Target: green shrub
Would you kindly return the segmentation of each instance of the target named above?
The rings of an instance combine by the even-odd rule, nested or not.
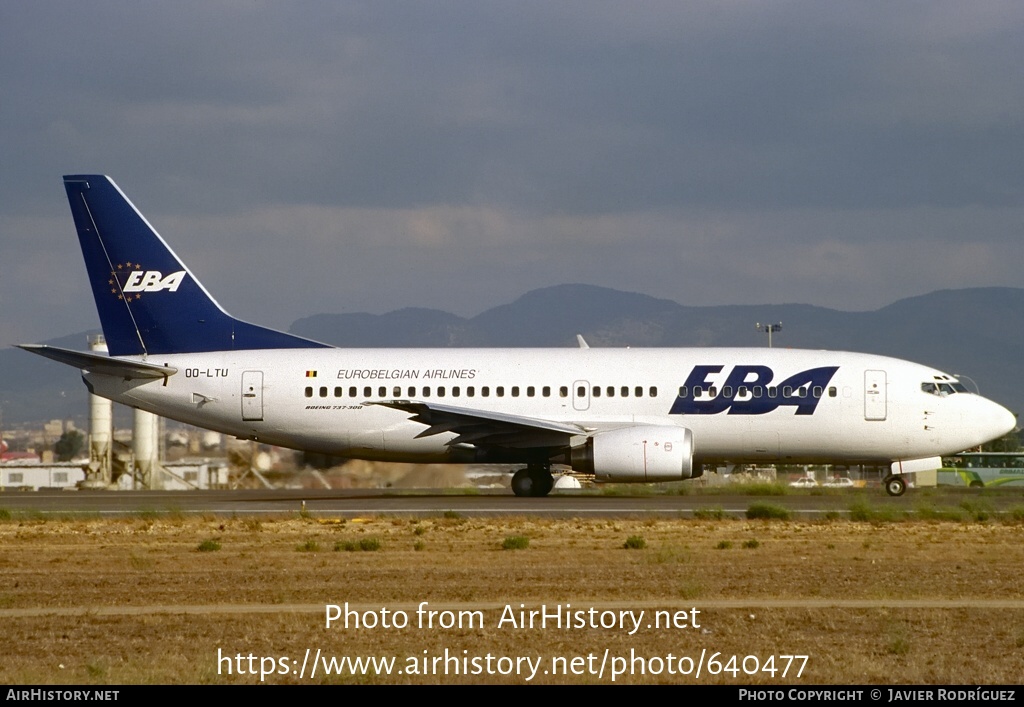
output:
[[[769,519],[788,520],[790,517],[790,512],[785,508],[769,504],[760,503],[753,504],[747,509],[746,516],[749,519]]]
[[[502,544],[502,548],[505,550],[514,550],[527,549],[529,545],[529,539],[527,536],[519,535],[513,535],[505,538]]]
[[[353,540],[340,540],[335,543],[334,547],[334,551],[359,552],[357,551],[370,552],[380,550],[382,546],[381,541],[375,537],[366,537],[357,541]]]
[[[716,507],[714,508],[699,508],[694,511],[694,518],[702,520],[721,520],[725,518],[725,511],[720,507]]]
[[[361,538],[358,544],[360,551],[369,552],[380,550],[382,546],[381,541],[375,537]]]
[[[759,482],[742,486],[744,493],[749,495],[770,496],[779,496],[788,495],[790,488],[781,483],[777,482],[769,483],[765,482]]]
[[[209,552],[221,550],[221,545],[216,539],[208,539],[203,541],[198,545],[197,550],[200,552]]]
[[[627,538],[623,546],[626,549],[644,549],[647,545],[645,539],[641,536],[635,535]]]
[[[851,506],[850,515],[851,520],[863,522],[870,522],[874,523],[887,522],[893,522],[901,520],[905,517],[901,510],[890,508],[875,508],[869,505],[864,501],[858,501]],[[921,510],[919,507],[918,511],[920,514]]]

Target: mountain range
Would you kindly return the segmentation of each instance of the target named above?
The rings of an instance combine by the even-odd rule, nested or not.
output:
[[[963,377],[965,385],[1017,411],[1024,409],[1024,381],[1020,375],[1024,352],[1024,288],[981,288],[946,290],[900,300],[876,311],[848,312],[801,304],[744,305],[691,307],[668,300],[591,285],[571,284],[537,289],[508,304],[495,307],[469,319],[433,309],[407,308],[379,315],[360,313],[312,315],[295,321],[289,332],[341,347],[576,347],[576,334],[582,334],[591,347],[705,347],[716,346],[767,347],[767,336],[756,324],[783,324],[771,342],[778,347],[859,351],[887,355],[923,363]],[[69,417],[84,425],[88,406],[85,388],[76,371],[15,349],[0,352],[0,425]],[[85,350],[87,331],[44,343]]]

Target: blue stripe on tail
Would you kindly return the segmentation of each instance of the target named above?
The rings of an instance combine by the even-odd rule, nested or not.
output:
[[[63,178],[106,341],[111,356],[205,352],[225,350],[303,348],[325,348],[324,344],[234,319],[222,309],[109,177],[102,175],[70,175]]]

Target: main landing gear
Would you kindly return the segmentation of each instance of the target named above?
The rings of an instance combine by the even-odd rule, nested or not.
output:
[[[554,480],[549,467],[537,465],[518,470],[512,477],[511,486],[515,495],[521,497],[539,497],[548,496],[554,485]]]
[[[906,490],[906,483],[901,476],[895,475],[889,475],[883,479],[883,485],[888,495],[896,497],[901,496]]]

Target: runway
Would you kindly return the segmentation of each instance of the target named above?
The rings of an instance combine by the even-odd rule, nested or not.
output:
[[[852,509],[868,507],[880,512],[913,514],[925,509],[980,507],[994,514],[1022,508],[1024,497],[1019,491],[997,493],[955,489],[912,490],[900,498],[889,497],[877,489],[842,491],[822,495],[797,493],[775,496],[694,492],[687,495],[607,495],[591,492],[554,493],[547,498],[519,498],[506,491],[464,493],[460,491],[393,491],[354,489],[343,490],[123,491],[49,491],[0,493],[0,509],[9,513],[55,515],[208,514],[218,516],[267,516],[306,513],[310,515],[350,518],[377,515],[425,517],[454,513],[464,517],[499,517],[503,516],[636,518],[642,516],[687,518],[711,513],[742,517],[753,504],[764,504],[788,510],[791,518],[811,520],[849,515]]]

